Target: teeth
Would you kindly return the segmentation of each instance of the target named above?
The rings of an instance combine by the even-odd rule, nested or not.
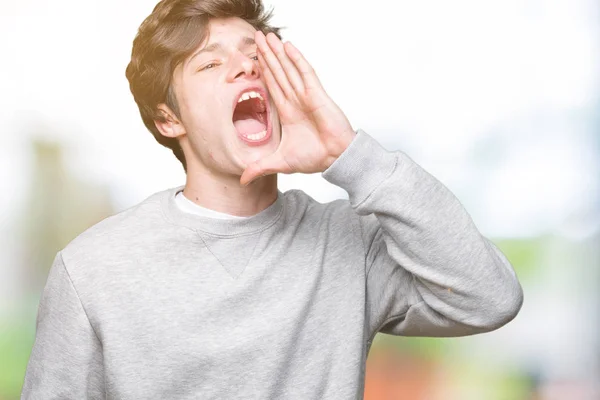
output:
[[[240,98],[239,97],[238,103],[249,99],[252,98],[259,98],[259,99],[264,101],[264,100],[261,95],[258,92],[252,91],[244,93]]]
[[[247,138],[251,140],[258,140],[263,139],[266,135],[266,130],[255,134],[248,135]]]

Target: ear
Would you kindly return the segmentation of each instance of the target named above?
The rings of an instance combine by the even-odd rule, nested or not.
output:
[[[159,112],[163,115],[164,121],[155,120],[154,122],[156,127],[162,135],[167,137],[174,138],[179,137],[186,134],[185,128],[181,122],[177,117],[173,111],[165,104],[159,104],[158,107]]]

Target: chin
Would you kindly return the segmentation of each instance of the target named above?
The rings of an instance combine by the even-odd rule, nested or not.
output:
[[[279,145],[279,138],[271,136],[271,137],[259,146],[245,146],[241,151],[240,158],[244,165],[248,165],[259,160],[264,158],[274,153],[277,149]]]

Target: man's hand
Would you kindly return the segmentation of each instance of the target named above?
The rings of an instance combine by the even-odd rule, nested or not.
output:
[[[276,35],[269,33],[266,37],[259,30],[255,35],[258,51],[259,64],[270,95],[278,111],[282,129],[281,143],[273,154],[247,166],[239,182],[244,185],[261,176],[277,173],[313,173],[325,171],[349,145],[356,135],[346,116],[326,93],[313,69],[300,52],[290,42],[282,43]]]

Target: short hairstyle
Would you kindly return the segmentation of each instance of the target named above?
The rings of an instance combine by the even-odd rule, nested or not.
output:
[[[133,43],[131,59],[126,69],[126,74],[134,99],[138,106],[144,124],[160,144],[172,150],[187,173],[187,167],[185,157],[177,139],[163,136],[156,127],[155,121],[165,122],[166,117],[158,108],[158,104],[165,103],[180,118],[179,108],[172,86],[173,73],[177,66],[190,56],[207,37],[209,20],[216,18],[238,17],[249,23],[257,30],[266,34],[272,32],[281,38],[279,32],[281,28],[270,26],[269,21],[272,16],[272,10],[266,11],[261,0],[161,0],[140,26]]]

